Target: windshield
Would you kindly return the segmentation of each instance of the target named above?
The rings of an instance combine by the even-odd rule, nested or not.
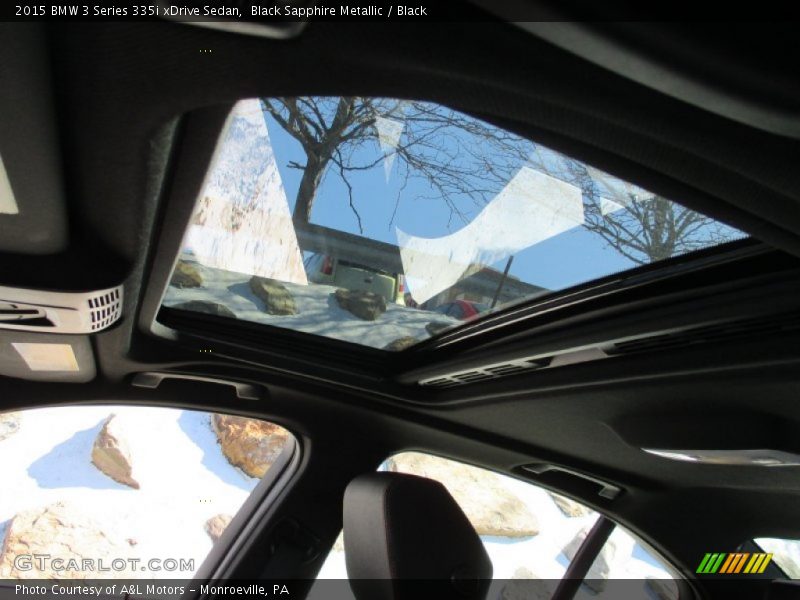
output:
[[[493,310],[618,272],[744,237],[740,231],[489,123],[431,102],[361,97],[300,97],[243,100],[236,104],[221,136],[163,305],[297,330],[388,350],[400,350]]]

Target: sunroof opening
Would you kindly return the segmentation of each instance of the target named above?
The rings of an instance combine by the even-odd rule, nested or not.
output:
[[[174,308],[204,312],[300,331],[386,350],[400,350],[494,310],[618,272],[746,237],[740,231],[482,120],[431,102],[359,97],[296,97],[242,100],[236,104],[221,135],[163,304]]]

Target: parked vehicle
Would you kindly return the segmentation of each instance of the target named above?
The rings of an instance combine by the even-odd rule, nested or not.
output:
[[[308,280],[315,283],[335,286],[351,290],[359,290],[370,291],[383,296],[387,302],[406,305],[405,294],[405,279],[403,274],[387,272],[383,270],[346,260],[322,254],[312,254],[305,262]]]
[[[491,308],[486,304],[459,299],[451,302],[440,305],[429,310],[461,320],[467,320],[472,319],[489,310]]]

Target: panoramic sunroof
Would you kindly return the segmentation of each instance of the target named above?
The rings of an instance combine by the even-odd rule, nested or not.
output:
[[[162,305],[291,329],[387,350],[400,350],[498,308],[618,272],[744,237],[740,231],[486,122],[431,102],[355,97],[300,97],[243,100],[236,104],[223,131]]]

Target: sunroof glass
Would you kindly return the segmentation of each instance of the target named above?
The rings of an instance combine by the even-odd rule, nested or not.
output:
[[[215,314],[305,332],[387,350],[400,350],[493,310],[621,271],[745,237],[740,231],[484,121],[431,102],[355,97],[297,97],[242,100],[236,104],[224,129],[184,241],[182,252],[163,302],[165,306]]]

